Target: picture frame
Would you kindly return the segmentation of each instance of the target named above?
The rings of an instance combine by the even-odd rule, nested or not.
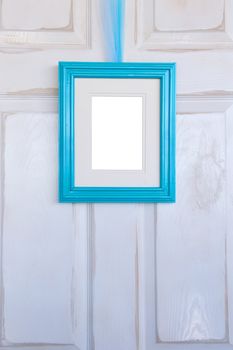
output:
[[[175,190],[175,147],[176,125],[176,63],[138,63],[86,62],[59,62],[59,202],[88,203],[114,202],[123,203],[156,203],[175,202],[176,197]],[[118,96],[125,93],[126,96],[135,97],[146,96],[146,102],[144,110],[145,118],[145,148],[144,152],[146,169],[134,170],[117,170],[91,169],[89,159],[91,155],[91,133],[89,129],[91,129],[91,109],[89,105],[92,100],[88,96],[105,96],[109,88],[112,96]],[[159,181],[153,187],[149,181],[155,172],[158,172]],[[83,185],[77,185],[77,181],[81,178],[81,168],[88,168],[83,173]],[[158,137],[153,136],[153,125],[159,125]],[[159,107],[159,111],[155,119],[152,106]],[[157,151],[153,154],[153,143],[157,139]],[[150,86],[154,87],[156,82],[158,93],[152,92]],[[153,164],[158,153],[157,167]],[[83,161],[77,162],[77,153]],[[111,181],[118,184],[111,186]],[[157,117],[158,123],[153,122]],[[105,86],[105,91],[101,86]]]

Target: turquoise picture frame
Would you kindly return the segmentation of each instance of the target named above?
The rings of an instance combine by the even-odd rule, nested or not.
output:
[[[59,62],[59,202],[102,203],[107,202],[130,203],[156,203],[175,202],[176,196],[175,153],[176,141],[176,63],[127,63],[83,62]],[[160,187],[76,187],[74,181],[74,174],[75,170],[74,163],[74,146],[75,142],[74,123],[74,82],[76,78],[87,78],[146,79],[160,79]]]

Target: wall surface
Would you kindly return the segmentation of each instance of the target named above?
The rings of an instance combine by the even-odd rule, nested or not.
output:
[[[1,203],[0,331],[0,346],[10,349],[96,350],[233,350],[233,258],[233,10],[233,0],[126,0],[124,61],[161,62],[177,62],[177,203],[161,205],[125,204],[75,205],[58,203],[57,192],[57,150],[58,146],[57,127],[57,63],[62,60],[85,61],[104,61],[110,59],[106,43],[106,17],[103,13],[103,0],[2,0],[0,10],[0,61]]]

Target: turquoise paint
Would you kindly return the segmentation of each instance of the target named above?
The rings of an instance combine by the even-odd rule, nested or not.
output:
[[[113,62],[122,62],[123,60],[124,33],[124,20],[125,4],[125,0],[101,0],[101,11],[103,34],[105,51],[107,60]]]
[[[142,202],[175,202],[175,141],[176,129],[175,125],[176,111],[176,80],[175,63],[121,63],[69,62],[59,62],[59,113],[60,117],[59,130],[59,198],[60,202]],[[160,133],[161,137],[160,144],[160,187],[75,187],[74,182],[74,79],[78,77],[81,78],[99,78],[160,79],[161,85],[161,100]]]

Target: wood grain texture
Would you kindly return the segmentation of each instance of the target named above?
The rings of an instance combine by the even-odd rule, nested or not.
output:
[[[135,22],[135,41],[138,47],[144,50],[182,51],[187,50],[229,49],[233,47],[232,35],[232,26],[228,17],[232,16],[229,11],[232,7],[232,0],[204,0],[202,1],[198,0],[194,1],[186,0],[166,0],[162,1],[156,0],[130,0],[129,4],[134,10],[134,16],[130,16]],[[225,16],[227,20],[225,24]]]
[[[4,203],[3,199],[4,195],[4,157],[3,157],[5,146],[5,136],[4,138],[5,121],[6,117],[4,113],[1,113],[0,116],[0,238],[0,250],[1,254],[0,263],[0,316],[0,343],[2,346],[2,340],[4,336],[4,319],[3,315],[4,311],[4,296],[3,275],[3,266],[2,262],[3,252],[3,246],[2,241],[3,235],[3,223]]]
[[[72,343],[72,332],[70,299],[71,295],[72,259],[74,230],[72,209],[70,205],[63,206],[58,203],[57,198],[57,119],[56,115],[40,114],[16,114],[7,116],[5,128],[5,145],[4,162],[5,168],[3,242],[4,251],[3,258],[3,275],[5,299],[4,308],[4,327],[6,343]]]
[[[23,0],[19,1],[11,0],[2,0],[2,24],[4,29],[17,30],[41,30],[58,29],[63,30],[68,27],[73,15],[71,6],[72,0],[43,0],[39,2],[35,0]],[[52,7],[55,11],[50,11]]]
[[[57,1],[53,11],[43,11],[53,0],[36,2],[33,9],[28,8],[34,1],[2,0],[1,22],[6,30],[0,32],[0,94],[0,111],[18,114],[6,116],[6,137],[2,149],[4,156],[3,193],[5,198],[3,248],[3,278],[5,290],[5,302],[0,313],[4,322],[5,344],[15,343],[8,350],[116,350],[232,350],[232,345],[220,342],[226,340],[229,326],[229,341],[233,344],[233,296],[232,180],[233,176],[232,159],[233,140],[232,110],[228,113],[225,139],[223,111],[232,104],[229,97],[225,104],[224,98],[233,91],[233,66],[232,53],[233,41],[232,0],[224,0],[225,13],[222,19],[222,0],[173,0],[126,0],[126,11],[124,61],[177,62],[177,71],[178,108],[180,112],[190,114],[178,118],[178,199],[175,205],[112,205],[74,206],[57,204],[56,117],[43,112],[56,112],[57,64],[58,60],[77,61],[104,61],[106,48],[102,33],[99,1],[91,1],[91,17],[77,7],[77,16],[71,24],[69,9],[70,1]],[[162,16],[157,17],[157,26],[166,32],[155,33],[153,4],[160,6]],[[77,346],[40,346],[39,343],[73,343]],[[176,8],[170,16],[163,11],[167,4]],[[195,10],[187,23],[187,5]],[[174,33],[172,29],[179,29],[182,33]],[[225,242],[228,257],[225,261]],[[225,176],[227,180],[227,194],[225,188]],[[227,159],[224,149],[226,141]],[[86,6],[87,0],[80,0]],[[197,341],[207,342],[190,344]]]
[[[225,234],[226,226],[225,203],[225,123],[224,114],[185,116],[178,118],[177,143],[177,205],[158,206],[157,229],[157,304],[158,340],[162,342],[205,341],[223,341],[227,338],[226,330],[226,305],[225,296],[226,292],[225,277]]]
[[[166,42],[165,38],[161,37],[161,39],[156,41],[157,45],[162,45],[154,51],[153,47],[143,47],[137,42],[144,39],[138,37],[138,31],[148,38],[150,34],[147,29],[141,30],[142,22],[141,15],[145,16],[147,22],[151,21],[150,17],[154,13],[150,10],[146,11],[142,6],[137,7],[135,0],[128,0],[126,8],[126,16],[127,20],[125,38],[125,53],[124,55],[125,61],[144,62],[176,62],[177,68],[177,94],[187,94],[196,92],[203,93],[213,92],[218,93],[232,91],[232,75],[233,69],[232,54],[230,50],[219,51],[215,50],[209,51],[212,42],[208,43],[208,38],[204,38],[202,32],[198,32],[203,41],[202,44],[204,51],[200,51],[201,47],[197,48],[193,47],[179,48],[188,43],[194,44],[193,38],[188,34],[184,37],[179,39],[174,46],[172,41]],[[221,39],[218,34],[214,34],[214,39],[219,43]],[[149,0],[145,4],[149,4],[154,0]],[[233,12],[229,10],[228,18]],[[175,34],[171,33],[173,39]],[[232,45],[232,40],[230,39],[230,45]],[[230,18],[227,22],[231,23]]]
[[[19,112],[28,113],[32,111],[36,113],[58,113],[58,102],[57,89],[36,89],[34,90],[16,93],[0,93],[0,109],[6,113],[11,114]],[[213,113],[224,112],[233,105],[233,92],[207,92],[205,93],[177,94],[176,100],[177,104],[177,114],[186,114]]]
[[[93,271],[93,326],[94,346],[95,350],[106,350],[110,349],[115,350],[121,349],[122,350],[135,349],[136,345],[137,321],[137,316],[135,307],[137,298],[135,288],[137,271],[136,262],[136,227],[137,223],[136,216],[136,205],[122,204],[121,205],[113,204],[100,205],[96,204],[94,210],[92,237],[93,263],[92,267]]]
[[[80,349],[94,349],[93,321],[93,276],[94,268],[93,270],[94,257],[92,236],[93,232],[93,205],[80,204],[74,206],[75,232],[74,253],[72,285],[72,308],[73,328],[74,342],[78,347]]]
[[[233,217],[232,213],[233,207],[233,140],[232,136],[233,130],[233,107],[229,108],[226,114],[226,143],[227,167],[226,180],[227,184],[226,207],[226,216],[227,214],[226,223],[226,231],[227,237],[226,241],[227,263],[227,273],[228,303],[229,309],[228,313],[229,321],[229,341],[233,346]]]
[[[202,30],[212,30],[217,28],[221,26],[224,18],[224,0],[174,0],[154,0],[154,9],[155,29],[161,31],[178,31],[185,32],[183,31]]]
[[[13,0],[7,1],[3,0],[1,8],[3,30],[1,31],[0,40],[0,47],[13,49],[19,48],[23,49],[48,48],[55,47],[60,48],[62,47],[89,48],[90,20],[90,0],[51,0],[38,2],[34,0],[21,0],[20,2]]]
[[[38,92],[43,92],[49,89],[57,89],[58,85],[57,72],[58,61],[101,61],[105,60],[103,45],[101,34],[101,26],[99,22],[99,12],[98,1],[93,1],[91,9],[83,10],[76,6],[76,11],[78,18],[74,19],[73,24],[75,32],[57,30],[43,31],[5,31],[0,33],[0,73],[4,82],[1,79],[2,89],[0,86],[0,92],[17,92],[23,95],[28,92],[34,94]],[[88,1],[84,0],[80,0],[84,7],[88,7]],[[74,48],[74,50],[67,50],[68,47]],[[80,29],[80,25],[84,28],[84,32]],[[91,10],[93,15],[89,15]],[[56,47],[56,51],[51,49]]]
[[[137,207],[137,261],[137,266],[138,274],[136,287],[137,293],[137,308],[138,318],[137,349],[140,350],[157,349],[156,331],[157,327],[156,312],[156,297],[157,293],[156,286],[156,263],[155,259],[156,245],[156,231],[157,205],[153,204],[139,204]]]

